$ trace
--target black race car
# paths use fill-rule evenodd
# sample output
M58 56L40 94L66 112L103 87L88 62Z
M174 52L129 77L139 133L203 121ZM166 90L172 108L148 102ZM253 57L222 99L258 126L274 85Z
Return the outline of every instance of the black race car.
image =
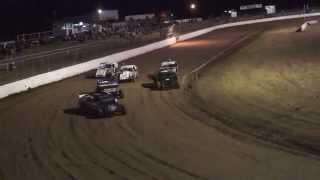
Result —
M111 117L114 115L122 115L126 114L126 110L124 106L118 103L118 100L111 94L94 92L96 93L80 94L79 97L79 103L78 101L79 107L81 112L88 116L95 117Z
M179 84L177 75L175 72L166 70L162 70L158 71L152 75L148 76L153 80L154 84L154 87L157 89L177 89L180 87Z

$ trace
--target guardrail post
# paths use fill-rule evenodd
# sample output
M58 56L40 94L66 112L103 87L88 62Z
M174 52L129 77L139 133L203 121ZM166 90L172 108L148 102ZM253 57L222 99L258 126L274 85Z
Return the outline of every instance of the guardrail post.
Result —
M7 63L6 66L6 70L9 71L14 71L12 70L16 69L16 67L15 62L9 62L11 63Z

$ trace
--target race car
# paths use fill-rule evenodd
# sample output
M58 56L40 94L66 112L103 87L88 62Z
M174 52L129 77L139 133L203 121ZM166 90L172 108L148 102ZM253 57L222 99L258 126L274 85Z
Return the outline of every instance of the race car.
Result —
M176 73L178 73L178 65L176 61L171 61L173 60L168 59L168 61L166 61L162 62L160 66L160 70L165 70L170 71Z
M118 99L116 98L110 94L104 93L100 93L94 92L96 93L80 94L78 97L78 102L79 108L81 112L88 116L99 117L111 117L114 115L124 115L126 114L126 110L124 106L118 103Z
M177 89L180 87L179 84L177 75L175 72L168 70L160 70L158 71L152 75L148 76L154 81L154 88L159 89Z
M119 80L122 81L135 81L135 80L138 76L138 69L136 65L123 65L125 66L121 66L119 76Z
M124 98L124 94L120 88L119 86L120 86L118 81L114 79L98 79L97 82L97 92L100 92L110 94L117 98Z
M96 78L101 78L111 76L116 76L116 75L118 68L118 63L101 63L97 69L96 74Z

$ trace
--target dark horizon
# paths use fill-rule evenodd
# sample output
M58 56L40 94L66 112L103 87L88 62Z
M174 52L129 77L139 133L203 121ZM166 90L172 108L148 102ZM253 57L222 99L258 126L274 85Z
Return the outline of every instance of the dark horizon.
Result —
M320 4L314 0L285 0L280 2L275 0L248 0L236 1L226 0L222 2L215 0L178 0L174 1L166 0L155 0L153 1L141 0L134 2L127 0L111 0L107 2L103 2L102 0L57 0L53 1L29 0L3 0L2 5L0 7L0 15L2 24L2 28L0 36L0 41L15 39L16 34L23 33L27 33L43 31L51 29L53 21L62 19L66 17L71 17L89 13L95 11L99 8L106 9L118 9L121 16L144 13L159 13L163 11L169 11L173 13L178 17L186 17L191 16L187 6L192 2L198 3L197 16L206 17L210 15L218 15L227 9L237 9L240 5L260 3L265 4L274 4L277 6L277 10L294 8L299 9L303 7L303 4L307 3L311 6L315 6Z

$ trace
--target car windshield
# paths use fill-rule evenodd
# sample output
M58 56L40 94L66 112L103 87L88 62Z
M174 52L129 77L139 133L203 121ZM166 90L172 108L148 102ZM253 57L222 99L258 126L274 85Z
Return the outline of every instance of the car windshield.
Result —
M117 84L112 84L104 86L109 89L118 88L120 86Z
M108 94L94 94L90 100L91 101L101 101L99 100L108 101L113 101L113 99L114 99L112 95Z
M160 72L159 74L159 78L162 79L169 78L176 79L176 74L171 72Z
M163 65L162 67L169 68L176 68L177 66L177 64L165 64L167 65Z
M117 78L111 75L113 74L106 74L105 77L98 77L97 79L98 83L100 81L115 81L116 79Z
M120 69L123 71L134 71L133 68L129 67L124 67Z
M107 68L113 68L113 65L111 64L105 64L104 67Z

